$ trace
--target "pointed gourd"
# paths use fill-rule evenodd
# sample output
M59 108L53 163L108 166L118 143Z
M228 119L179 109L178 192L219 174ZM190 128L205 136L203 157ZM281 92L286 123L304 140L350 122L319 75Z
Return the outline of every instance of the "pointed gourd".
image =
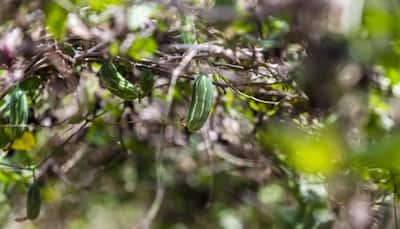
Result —
M133 84L123 77L116 67L111 61L107 61L101 66L99 73L100 83L103 87L107 89L113 94L125 100L132 100L138 98L140 94L139 88Z
M214 87L211 79L206 75L202 74L197 76L193 83L192 88L192 94L190 108L187 120L187 127L190 132L194 132L200 129L204 125L207 120L211 110L213 101L213 93Z

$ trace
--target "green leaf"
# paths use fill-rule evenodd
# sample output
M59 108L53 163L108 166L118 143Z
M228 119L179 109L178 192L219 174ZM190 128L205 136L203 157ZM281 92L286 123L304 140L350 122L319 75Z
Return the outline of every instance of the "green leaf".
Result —
M386 112L389 110L389 106L383 97L377 91L371 90L371 91L369 94L369 106L371 110L375 110L381 112Z
M92 144L100 146L108 144L111 141L112 137L109 130L108 131L107 126L104 122L98 121L96 121L90 126L87 133L85 137L85 140Z
M141 89L144 95L146 95L150 93L154 85L154 77L151 71L147 69L146 69L141 72L139 80L140 86Z
M0 171L0 183L6 183L17 182L20 178L20 176L14 172L4 171Z
M89 0L89 5L93 10L98 11L102 11L106 9L107 9L108 6L113 5L121 5L123 2L123 0Z
M110 43L109 48L111 56L115 57L116 56L118 55L120 46L118 42L117 41L113 41L115 42Z
M158 47L158 45L154 38L150 37L146 38L139 38L134 41L131 46L129 50L129 56L136 60L141 60L141 59L150 57L157 51Z
M216 0L215 2L215 6L233 6L235 5L235 1L233 0Z
M0 125L0 149L4 147L9 143L10 143L11 139L7 133L6 134L5 128Z
M38 76L33 76L24 81L20 84L20 87L22 90L29 91L33 92L39 88L41 83L42 83L42 79Z
M375 5L366 7L364 14L364 27L368 32L370 37L385 37L391 33L391 30L393 19L389 12L387 11L383 5L384 4L373 4Z
M66 25L68 13L66 10L57 4L53 2L51 2L47 4L45 12L45 23L49 33L50 33L57 39L62 39L64 36L66 32Z
M85 2L87 1L84 0L70 0L71 3L75 5L80 5Z

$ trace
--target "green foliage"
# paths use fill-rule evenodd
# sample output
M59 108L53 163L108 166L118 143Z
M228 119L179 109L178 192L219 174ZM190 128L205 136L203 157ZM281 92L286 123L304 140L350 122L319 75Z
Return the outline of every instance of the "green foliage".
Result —
M358 162L363 166L371 168L379 168L384 169L389 171L393 171L397 172L400 168L399 164L400 158L399 148L400 144L400 137L398 133L394 133L392 136L388 136L377 138L375 143L369 144L365 150L361 150L353 155Z
M94 10L98 11L102 11L106 9L107 9L107 7L115 5L119 5L123 3L125 1L123 0L88 0L89 6Z
M109 132L111 131L107 128L107 127L106 123L98 121L93 123L88 130L88 131L85 138L86 140L87 141L92 144L99 145L99 146L108 144L111 142L112 138Z
M277 126L269 129L258 132L257 137L258 141L267 148L272 148L277 147L279 151L280 157L301 172L312 173L319 173L328 174L333 172L336 170L341 157L345 154L343 145L339 139L333 131L328 129L324 130L320 130L312 135L306 133L298 129L281 126ZM314 158L311 161L310 158Z
M57 39L61 39L65 36L68 13L64 8L57 3L52 1L51 1L46 5L45 16L45 24L48 29L49 32Z
M158 47L158 45L154 38L150 37L144 37L140 38L137 38L132 44L128 52L129 56L136 60L140 60L142 59L151 57L157 51Z
M142 71L141 71L139 80L141 91L142 89L142 94L145 96L150 94L153 88L154 84L154 76L152 72L150 70L146 69Z

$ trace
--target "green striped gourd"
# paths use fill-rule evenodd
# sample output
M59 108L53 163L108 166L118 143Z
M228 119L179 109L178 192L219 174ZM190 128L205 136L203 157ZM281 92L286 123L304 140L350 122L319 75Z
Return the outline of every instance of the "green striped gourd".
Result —
M113 94L125 100L131 100L135 99L139 97L139 88L134 85L122 76L118 71L115 65L110 61L106 61L102 66L99 72L100 84L107 89Z
M9 104L10 112L9 119L9 123L11 127L10 130L10 138L13 139L19 138L23 133L26 128L25 125L27 124L28 120L29 113L28 100L26 95L24 91L18 88L16 88L11 92Z
M38 217L40 213L41 205L41 198L40 189L39 185L35 182L29 186L27 194L27 203L26 210L27 218L32 220Z
M210 78L203 74L197 76L193 83L192 88L192 94L190 108L188 116L187 125L188 130L192 132L199 130L204 124L208 118L210 111L212 107L213 99L213 93L214 87Z

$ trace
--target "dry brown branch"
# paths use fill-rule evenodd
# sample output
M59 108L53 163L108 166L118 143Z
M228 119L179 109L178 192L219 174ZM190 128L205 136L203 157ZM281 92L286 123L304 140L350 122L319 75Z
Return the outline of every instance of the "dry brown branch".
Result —
M255 48L254 50L246 48L241 48L231 49L212 44L174 44L170 44L161 46L161 50L168 52L182 52L186 51L190 49L195 49L199 52L205 52L211 55L222 57L231 62L240 64L242 60L243 61L252 61L257 64L264 64L265 62L264 56L262 52L264 50L260 48Z

